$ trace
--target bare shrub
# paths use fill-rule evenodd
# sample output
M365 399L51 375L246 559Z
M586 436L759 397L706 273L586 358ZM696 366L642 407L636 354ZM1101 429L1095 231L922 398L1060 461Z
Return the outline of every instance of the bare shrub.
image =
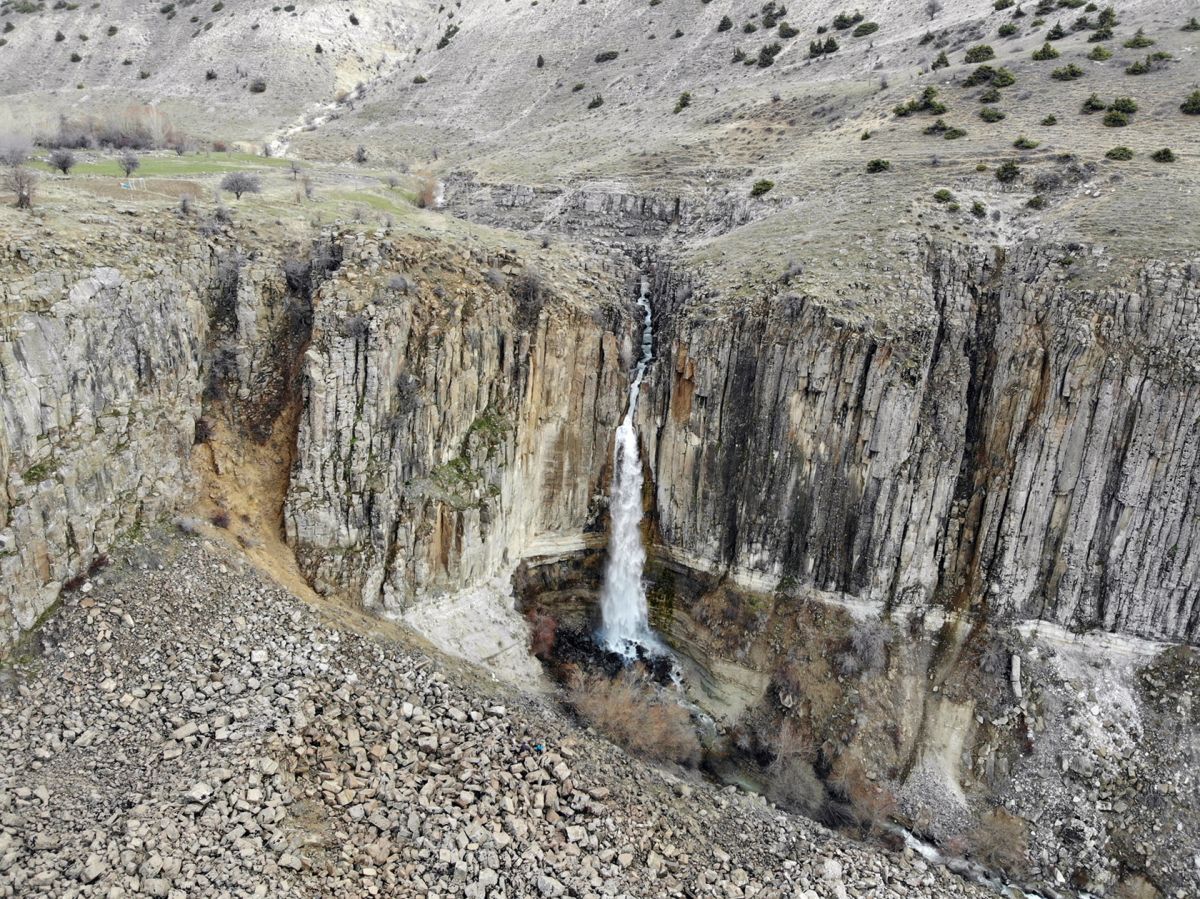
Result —
M551 615L539 609L534 612L530 619L530 652L539 659L547 659L552 656L556 640L557 630L557 620Z
M384 181L389 188L390 189L395 189L400 183L400 178L394 174L385 176Z
M811 762L814 751L812 739L791 719L786 719L773 743L774 758L767 770L769 780L766 793L769 799L785 809L814 817L825 804L825 790L813 769Z
M187 516L180 516L174 519L175 526L183 533L190 536L198 534L201 530L203 526L203 522L198 518Z
M365 164L368 160L368 154L364 145L357 145L354 155L354 161L359 164Z
M223 177L220 183L221 189L234 193L236 198L240 199L243 194L250 193L262 193L261 180L258 176L245 172L230 172Z
M486 271L484 278L487 284L497 290L503 288L506 282L505 276L497 269L493 267Z
M184 216L190 216L193 210L194 202L194 198L190 195L184 194L179 197L179 213Z
M1028 826L1025 821L1001 808L995 808L989 812L965 838L965 843L971 856L989 868L1002 871L1012 875L1020 875L1026 871L1029 845Z
M59 171L66 176L70 171L76 164L76 156L68 149L56 149L49 154L48 161L50 167Z
M132 107L123 113L109 116L103 119L89 118L73 120L61 115L56 133L39 136L38 141L41 145L58 148L81 149L100 147L147 150L157 148L174 149L181 154L187 146L187 137L172 125L159 109L152 107Z
M36 174L20 164L9 167L5 172L4 181L6 188L14 194L16 209L32 209L35 186L37 181Z
M880 619L872 618L856 622L850 631L845 650L839 655L837 661L839 670L845 677L860 675L867 677L878 675L885 669L887 661L887 647L891 637L889 628Z
M223 529L228 529L231 522L229 514L226 511L222 510L215 513L210 519L212 524Z
M546 301L547 292L541 274L535 269L527 266L510 282L510 292L516 302L516 323L522 330L530 330L536 325L542 309Z
M26 139L13 135L0 135L0 164L11 167L23 165L30 155L31 145Z
M140 160L137 155L130 150L126 150L119 155L117 162L119 166L125 174L127 178L136 170L140 167Z
M897 805L894 795L887 789L874 783L868 776L864 766L860 759L848 752L844 752L834 761L828 780L830 787L846 801L849 812L849 823L857 827L862 833L876 835L882 832L890 819L896 813Z
M825 790L815 773L810 763L796 756L774 762L769 770L770 778L767 788L767 797L773 802L783 808L811 817L818 815L825 803Z
M436 196L437 190L436 181L432 178L425 178L422 182L417 195L417 204L419 208L433 208L436 204Z
M388 288L401 294L407 294L412 288L412 286L406 277L401 274L396 274L391 277L388 282Z
M578 679L570 689L569 702L587 722L631 753L687 764L695 764L700 758L700 746L687 711L675 703L656 694L653 688L640 681L632 673L626 672L613 679L597 676Z
M1121 881L1113 894L1114 899L1161 899L1162 894L1147 878L1141 875L1135 874Z

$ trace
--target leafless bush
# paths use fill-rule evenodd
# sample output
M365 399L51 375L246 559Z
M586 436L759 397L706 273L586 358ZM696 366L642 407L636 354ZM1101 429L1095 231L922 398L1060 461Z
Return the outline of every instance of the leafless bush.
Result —
M484 277L489 286L495 289L499 289L503 288L506 282L505 277L500 271L493 267L488 269Z
M417 195L417 205L421 208L433 208L436 204L436 198L437 190L436 181L431 178L425 178L422 182Z
M189 515L181 515L175 519L175 527L179 528L181 532L190 535L199 534L200 528L204 527L204 522Z
M1144 876L1135 874L1122 881L1113 893L1114 899L1161 899L1162 893Z
M535 269L527 266L510 282L510 292L517 303L516 320L519 328L529 330L535 326L546 299L546 292L543 280L539 272Z
M262 187L259 176L246 172L230 172L223 177L220 183L221 189L235 194L236 198L240 200L242 195L248 193L261 193Z
M220 510L212 515L210 520L213 525L224 529L228 529L231 522L229 514L225 510Z
M1025 821L1001 808L995 808L984 817L976 828L966 835L965 842L971 856L989 868L1002 871L1012 875L1020 875L1026 870L1029 844L1028 827Z
M181 215L186 216L190 216L193 210L194 200L190 195L184 194L179 197L179 206L178 208Z
M297 161L291 160L289 163L289 168L294 182L302 171L302 169Z
M777 760L769 770L770 780L767 787L767 796L771 801L788 810L809 816L816 816L825 804L825 792L810 763L796 756L782 760Z
M887 659L887 648L891 635L887 626L878 619L872 618L854 623L848 636L846 649L837 657L838 667L843 676L849 677L861 674L866 677L875 676L885 670Z
M557 632L557 621L554 617L539 609L530 616L530 652L539 659L547 659L553 654Z
M48 163L51 168L59 170L62 174L67 175L76 164L76 156L68 149L56 149L49 154Z
M305 177L302 182L303 189L305 198L309 200L313 200L315 193L314 186L311 178Z
M801 276L804 271L804 266L794 259L790 259L788 262L784 272L780 277L780 281L786 285L790 283L792 279Z
M384 181L389 188L390 189L395 189L400 183L400 179L396 174L391 174L385 177Z
M364 145L357 145L354 155L354 161L359 164L365 164L368 159L368 154Z
M137 155L130 150L126 150L119 155L117 162L119 166L125 174L127 178L136 170L140 167L140 160Z
M773 746L775 756L767 771L769 778L766 792L769 799L784 808L814 817L823 807L825 800L825 789L816 775L810 762L813 751L812 740L800 730L793 720L788 719L783 724Z
M187 144L187 137L172 126L159 109L147 107L134 107L121 114L102 119L90 118L74 121L64 116L60 117L57 132L38 137L39 144L49 147L75 149L99 147L146 150L158 148L169 148L181 153Z
M844 798L848 807L850 823L859 828L862 833L876 835L883 832L890 818L896 813L897 805L894 795L887 789L873 782L868 775L860 759L848 752L843 752L834 763L831 769L828 782L833 790Z
M31 145L26 139L13 135L2 135L0 139L0 164L10 167L15 167L24 164L31 152Z
M570 690L569 701L579 714L590 724L632 753L694 765L700 758L700 747L688 713L681 706L656 694L653 688L639 681L633 674L627 672L613 679L597 676L578 679Z
M28 209L32 208L37 178L36 174L21 164L17 164L6 169L4 180L6 188L14 194L16 209Z
M1010 663L1010 652L1002 641L993 637L986 640L980 652L979 667L984 673L993 676L1000 676L1006 674Z
M392 275L388 282L388 288L401 294L407 294L412 288L407 278L403 274Z

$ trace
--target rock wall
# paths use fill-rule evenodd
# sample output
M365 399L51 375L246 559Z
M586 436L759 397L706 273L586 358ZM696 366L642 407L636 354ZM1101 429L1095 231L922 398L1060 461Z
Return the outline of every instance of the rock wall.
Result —
M125 266L90 266L65 259L65 251L16 240L0 248L0 315L0 564L0 652L52 606L64 583L78 576L140 519L170 510L187 484L187 462L199 409L199 377L207 320L203 294L210 268L206 251L145 255Z
M609 447L623 399L632 338L619 289L625 275L621 261L589 272L586 261L574 260L558 270L551 261L527 265L513 254L466 250L451 244L395 245L365 240L347 244L344 265L313 294L313 338L303 363L303 407L286 510L287 533L302 566L319 591L356 590L366 607L398 612L417 596L461 589L496 575L538 545L577 544L595 524L606 494Z
M779 288L778 293L719 316L689 314L688 287L664 268L657 280L661 357L648 380L639 419L654 483L657 524L665 551L695 564L769 581L804 584L886 604L914 603L1194 641L1200 638L1200 552L1197 548L1200 463L1200 290L1195 267L1148 263L1104 286L1088 287L1087 266L1068 277L1062 250L1022 245L1008 251L925 245L907 302L922 310L926 327L890 332L885 321L854 321L835 307Z
M446 206L460 217L519 230L553 230L587 237L660 238L672 229L694 234L723 232L761 217L778 207L774 202L760 201L723 189L699 193L662 191L652 194L635 192L621 183L593 183L570 189L506 183L479 183L469 173L453 173L444 181Z

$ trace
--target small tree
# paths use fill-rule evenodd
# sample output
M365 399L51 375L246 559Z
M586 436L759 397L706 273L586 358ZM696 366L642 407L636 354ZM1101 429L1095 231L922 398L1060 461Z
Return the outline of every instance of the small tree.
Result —
M941 12L943 8L943 4L938 0L928 0L925 6L925 10L930 20L935 19Z
M359 164L363 164L367 162L368 156L367 151L364 145L358 145L354 154L354 161Z
M297 161L291 160L289 163L289 169L291 173L294 182L302 171L301 167Z
M70 170L76 165L76 159L73 153L67 149L57 149L51 152L48 161L51 168L58 170L65 175L69 174Z
M33 196L37 178L36 174L21 164L9 166L5 175L5 186L14 194L16 209L32 209Z
M140 167L140 160L136 154L128 149L120 154L117 161L119 166L124 172L127 178Z
M220 184L221 189L234 193L236 198L240 200L242 195L248 193L261 193L261 179L256 175L244 172L230 172L224 176Z

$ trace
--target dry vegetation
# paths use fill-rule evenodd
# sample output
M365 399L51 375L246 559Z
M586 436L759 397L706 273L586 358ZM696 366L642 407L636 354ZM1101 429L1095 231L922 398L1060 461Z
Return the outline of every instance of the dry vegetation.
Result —
M693 765L699 761L701 748L688 713L672 697L663 695L659 689L630 670L614 678L596 675L574 677L569 687L568 701L583 719L629 752L647 757Z
M1001 808L996 808L987 813L976 827L965 838L966 848L972 857L989 868L1015 876L1021 875L1027 869L1029 844L1029 827L1025 821Z

